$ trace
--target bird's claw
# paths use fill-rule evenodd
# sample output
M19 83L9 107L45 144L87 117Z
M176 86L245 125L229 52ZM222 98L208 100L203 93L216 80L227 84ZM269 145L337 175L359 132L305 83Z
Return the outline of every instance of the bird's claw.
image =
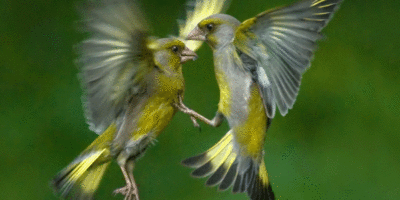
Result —
M190 115L190 117L193 123L194 127L198 128L201 132L201 128L199 124L193 114L193 111L185 106L181 101L180 104L175 103L174 106L182 112L186 114Z
M139 200L138 196L137 191L133 186L129 186L127 185L123 187L115 190L113 192L114 195L119 194L121 194L125 196L124 200Z
M201 133L201 127L194 116L191 116L191 119L193 123L194 127L198 128Z

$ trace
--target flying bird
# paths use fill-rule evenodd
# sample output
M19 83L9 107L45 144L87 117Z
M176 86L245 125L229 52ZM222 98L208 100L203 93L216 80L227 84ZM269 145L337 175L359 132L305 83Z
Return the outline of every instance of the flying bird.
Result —
M190 167L196 168L191 174L196 177L203 177L210 176L205 184L210 186L219 185L219 189L224 190L232 186L233 193L244 192L253 200L275 199L264 162L264 152L263 148L267 131L278 107L283 117L292 108L298 93L302 75L310 65L316 46L316 42L322 38L321 31L328 23L343 0L305 0L291 5L266 11L246 20L242 23L232 16L224 14L216 14L202 20L189 34L187 38L191 40L205 41L211 48L213 52L215 73L220 92L220 99L216 116L211 121L204 117L184 106L179 107L180 110L208 124L216 127L222 123L223 119L227 119L230 129L220 141L204 153L184 160L183 164Z
M78 55L77 64L80 70L80 77L85 93L83 97L86 117L91 129L99 135L81 154L59 173L55 177L52 182L56 193L63 198L74 199L92 199L104 173L113 159L117 162L122 172L127 185L113 192L125 195L125 199L139 199L138 191L133 174L134 165L138 158L142 156L154 139L158 136L171 120L175 113L184 93L184 79L182 73L182 64L197 57L194 51L199 48L202 42L189 42L184 40L188 32L188 28L192 29L203 18L222 11L225 7L224 1L215 0L211 1L189 1L191 6L187 13L187 20L180 22L180 37L158 38L150 35L150 28L137 2L128 0L103 0L86 2L81 10L83 30L89 36L78 45Z

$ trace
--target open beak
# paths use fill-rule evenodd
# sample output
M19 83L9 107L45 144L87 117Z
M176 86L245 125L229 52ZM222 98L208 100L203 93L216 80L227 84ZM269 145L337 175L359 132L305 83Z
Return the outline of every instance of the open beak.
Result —
M194 40L205 41L206 39L205 34L197 25L196 28L191 31L186 38L188 40Z
M190 60L194 60L193 61L197 59L198 56L197 55L195 52L186 47L185 48L182 52L181 55L181 61L180 61L182 64Z

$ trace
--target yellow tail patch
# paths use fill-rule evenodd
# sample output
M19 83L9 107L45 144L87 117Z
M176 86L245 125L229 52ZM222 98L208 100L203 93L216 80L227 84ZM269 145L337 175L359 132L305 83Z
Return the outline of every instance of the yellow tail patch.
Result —
M110 163L110 161L99 166L92 170L88 171L86 177L82 180L80 185L85 192L85 193L89 193L93 194L98 187L101 180L103 176L105 171Z
M210 186L219 185L219 190L225 190L232 186L232 192L237 193L246 192L252 200L273 200L275 197L268 179L268 174L263 159L255 160L250 157L235 153L238 152L234 148L234 137L229 131L220 141L207 151L201 154L182 161L182 164L190 167L197 168L191 173L195 177L201 177L210 176L206 182L206 185Z
M79 199L91 199L100 182L103 175L112 158L110 155L110 144L114 137L116 130L115 124L111 124L108 128L87 147L88 148L70 164L55 176L52 182L55 192L64 198Z
M206 184L210 186L219 184L219 189L224 190L233 184L238 170L237 155L236 151L234 151L233 140L233 136L229 131L219 142L207 151L197 156L187 159L182 162L184 165L192 167L197 169L192 172L192 175L196 177L203 177L211 175Z
M109 149L102 149L104 150L97 151L90 153L84 154L75 159L72 163L63 170L54 178L52 183L55 189L56 193L58 193L64 198L70 197L74 199L91 199L95 191L99 185L101 179L106 169L110 162L110 159L104 159L109 153Z

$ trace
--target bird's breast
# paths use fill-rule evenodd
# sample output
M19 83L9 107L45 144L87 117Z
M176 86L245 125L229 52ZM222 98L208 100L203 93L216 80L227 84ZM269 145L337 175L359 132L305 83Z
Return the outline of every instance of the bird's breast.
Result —
M242 150L242 152L250 156L255 159L258 159L261 154L264 144L267 127L267 118L261 97L257 85L253 83L251 87L251 93L250 98L248 102L248 112L247 119L241 124L235 127L234 126L235 138Z
M242 69L240 65L241 63L236 61L235 58L236 51L234 51L230 48L228 48L227 51L223 51L219 53L214 53L215 64L215 72L217 81L220 91L220 99L218 107L219 111L228 119L230 126L235 126L236 121L242 121L246 119L247 113L247 104L250 94L250 86L252 82L251 75Z
M135 140L146 134L153 134L153 138L154 137L158 136L171 120L175 113L175 109L172 104L175 100L165 96L161 95L154 95L153 97L149 98L139 115L135 132L133 135L133 139Z
M220 111L223 115L228 116L230 115L231 94L231 90L229 86L229 83L225 74L225 72L219 69L215 69L215 71L216 77L220 92L220 100L218 105L219 113Z

